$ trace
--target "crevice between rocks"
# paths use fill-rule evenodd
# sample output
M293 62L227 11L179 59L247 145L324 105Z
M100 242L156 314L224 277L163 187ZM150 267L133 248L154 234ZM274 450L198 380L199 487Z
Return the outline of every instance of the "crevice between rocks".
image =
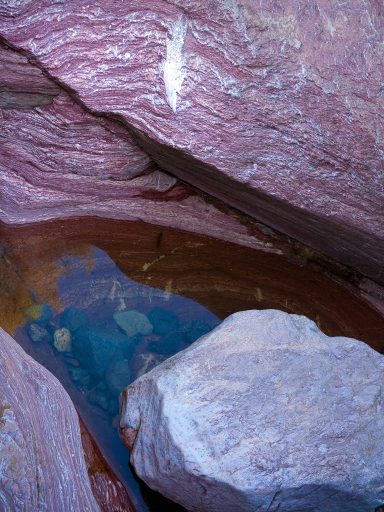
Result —
M10 43L4 36L0 34L0 41L7 47L15 51L27 59L30 64L38 68L46 78L56 85L87 113L97 118L102 118L115 123L124 128L132 137L135 142L163 172L176 178L190 187L195 188L221 211L227 212L233 209L238 212L238 218L242 223L246 223L242 214L248 215L257 223L261 223L267 229L274 230L279 234L310 246L345 266L350 267L380 285L384 285L384 269L381 262L382 252L384 248L381 240L371 235L368 236L350 226L335 222L331 219L321 218L312 213L304 212L299 208L257 190L248 190L246 185L229 178L213 166L197 159L190 153L153 140L148 134L131 125L118 114L93 110L86 105L76 90L49 72L36 56L29 51ZM304 224L300 226L304 213L306 213ZM291 226L295 226L296 237L292 232ZM192 175L196 180L188 180ZM186 167L188 172L183 172ZM353 242L348 241L353 237ZM139 176L147 172L143 171Z

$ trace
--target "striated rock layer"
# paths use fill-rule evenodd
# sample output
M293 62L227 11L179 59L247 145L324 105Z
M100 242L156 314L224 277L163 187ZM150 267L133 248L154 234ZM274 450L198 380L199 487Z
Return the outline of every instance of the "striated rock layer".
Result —
M0 456L1 463L0 482L0 509L6 511L23 511L27 510L65 512L72 511L100 511L99 506L92 492L84 459L77 413L65 390L51 374L27 355L10 336L0 329Z
M237 311L252 309L277 309L306 316L315 321L327 335L333 336L341 334L362 340L384 354L384 312L375 311L376 306L384 305L384 296L378 296L373 306L368 302L364 279L359 283L357 276L342 267L326 268L324 260L316 260L316 255L282 246L283 255L260 251L215 239L149 224L85 217L14 226L0 224L0 238L2 242L0 257L0 324L11 332L25 321L24 310L35 303L50 304L59 310L64 307L59 298L58 283L68 271L63 264L67 255L77 255L87 268L94 269L95 263L93 245L106 252L127 276L137 282L191 298L207 308L222 319ZM85 292L79 280L79 290L72 297L76 303ZM70 288L65 285L62 290L70 304ZM370 294L373 300L373 290L367 290Z
M264 222L360 270L377 280L383 280L382 254L384 249L382 156L383 152L382 120L384 109L381 91L383 68L381 42L383 13L381 5L373 0L336 4L331 0L290 2L236 0L232 1L161 0L124 2L99 0L90 5L79 0L56 4L48 0L15 2L8 0L0 7L0 36L25 53L91 111L120 119L131 131L142 146L161 167Z
M273 512L296 512L303 510L314 512L372 512L376 506L384 503L384 462L383 457L384 357L363 343L351 338L328 337L319 330L316 324L305 317L274 310L252 311L233 314L213 331L135 381L123 391L120 426L122 437L131 450L131 461L137 473L149 486L181 504L190 511L213 512Z
M81 436L85 459L88 470L92 491L95 496L100 507L100 512L134 512L136 511L128 495L126 490L120 481L108 465L98 447L88 431L84 423L80 419Z
M0 219L8 223L24 223L69 216L92 215L145 221L211 235L250 246L268 248L260 237L253 236L234 214L218 208L193 189L161 171L137 145L130 134L117 122L90 114L72 100L67 93L53 84L38 69L17 53L0 44L0 62L6 72L0 79L1 136L0 141Z

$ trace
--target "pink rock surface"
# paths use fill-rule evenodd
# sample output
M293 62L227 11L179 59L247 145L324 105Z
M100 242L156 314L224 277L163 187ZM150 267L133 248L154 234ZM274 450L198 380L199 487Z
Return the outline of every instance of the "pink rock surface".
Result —
M118 117L130 128L146 151L165 169L264 222L356 268L377 280L383 280L384 197L382 120L384 109L381 88L383 69L381 53L382 7L375 1L336 4L332 0L278 2L273 0L263 1L141 1L119 2L115 0L88 2L73 0L63 3L25 1L19 2L5 1L0 11L0 34L14 46L24 51L54 78L70 89L72 94L92 111Z
M100 512L136 512L136 509L130 499L124 486L113 472L106 462L100 450L91 436L84 423L80 421L81 434L82 438L82 443L90 481L93 493L95 496L100 507Z
M20 346L0 328L0 458L1 462L0 481L0 509L6 511L53 511L57 512L80 511L95 512L100 510L92 492L84 459L77 413L69 397L56 378L24 352Z
M249 234L247 228L235 216L221 211L190 187L158 169L149 156L139 148L128 131L115 121L93 115L74 102L63 89L54 89L56 96L52 93L52 82L45 78L37 68L15 52L0 46L0 63L8 70L7 83L3 80L2 90L6 93L12 90L12 100L1 113L0 122L2 136L0 140L0 219L8 223L32 222L61 217L91 215L144 221L210 235L223 239L233 240L248 246L268 248L269 244ZM29 97L26 105L25 90L37 90L40 94ZM15 66L8 66L9 62L16 62Z

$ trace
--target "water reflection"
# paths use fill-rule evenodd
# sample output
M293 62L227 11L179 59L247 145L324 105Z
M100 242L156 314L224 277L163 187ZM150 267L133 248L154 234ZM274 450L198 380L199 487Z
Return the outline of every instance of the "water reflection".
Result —
M98 409L96 417L108 423L116 431L118 420L118 397L121 390L135 379L177 352L187 347L194 341L215 327L220 321L217 316L195 301L179 295L135 282L122 273L109 256L103 250L91 246L86 257L67 255L58 258L57 296L59 307L55 304L37 303L25 309L26 323L16 331L16 338L25 345L27 337L36 347L32 354L58 376L82 410L84 400ZM74 394L68 384L68 376L78 393ZM48 360L51 353L55 361ZM79 393L83 396L79 404Z

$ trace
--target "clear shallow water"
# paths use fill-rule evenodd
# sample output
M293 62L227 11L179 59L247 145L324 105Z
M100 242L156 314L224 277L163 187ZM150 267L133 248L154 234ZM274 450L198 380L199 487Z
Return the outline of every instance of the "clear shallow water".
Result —
M71 219L28 226L11 228L0 225L0 325L14 335L26 351L58 377L70 395L84 421L112 468L126 485L130 495L138 510L166 512L182 510L153 492L137 480L128 465L129 455L119 438L117 427L118 392L121 388L154 365L187 346L232 312L249 309L275 308L311 317L328 335L343 335L362 339L378 350L383 350L384 319L361 298L303 261L254 250L203 237L143 224L97 219Z
M105 428L99 430L111 430L108 442L111 455L119 466L119 474L134 488L138 504L142 510L146 508L137 484L127 465L128 455L122 447L117 433L119 404L119 394L129 383L167 358L182 350L219 324L219 318L194 300L166 291L138 283L128 278L104 251L91 245L85 257L69 255L61 256L55 264L62 269L57 280L57 300L60 305L45 303L37 303L25 309L26 322L15 331L15 338L61 380L82 412L85 408L89 415L93 413L94 417L87 420L93 423L98 419ZM108 434L102 433L104 445Z

